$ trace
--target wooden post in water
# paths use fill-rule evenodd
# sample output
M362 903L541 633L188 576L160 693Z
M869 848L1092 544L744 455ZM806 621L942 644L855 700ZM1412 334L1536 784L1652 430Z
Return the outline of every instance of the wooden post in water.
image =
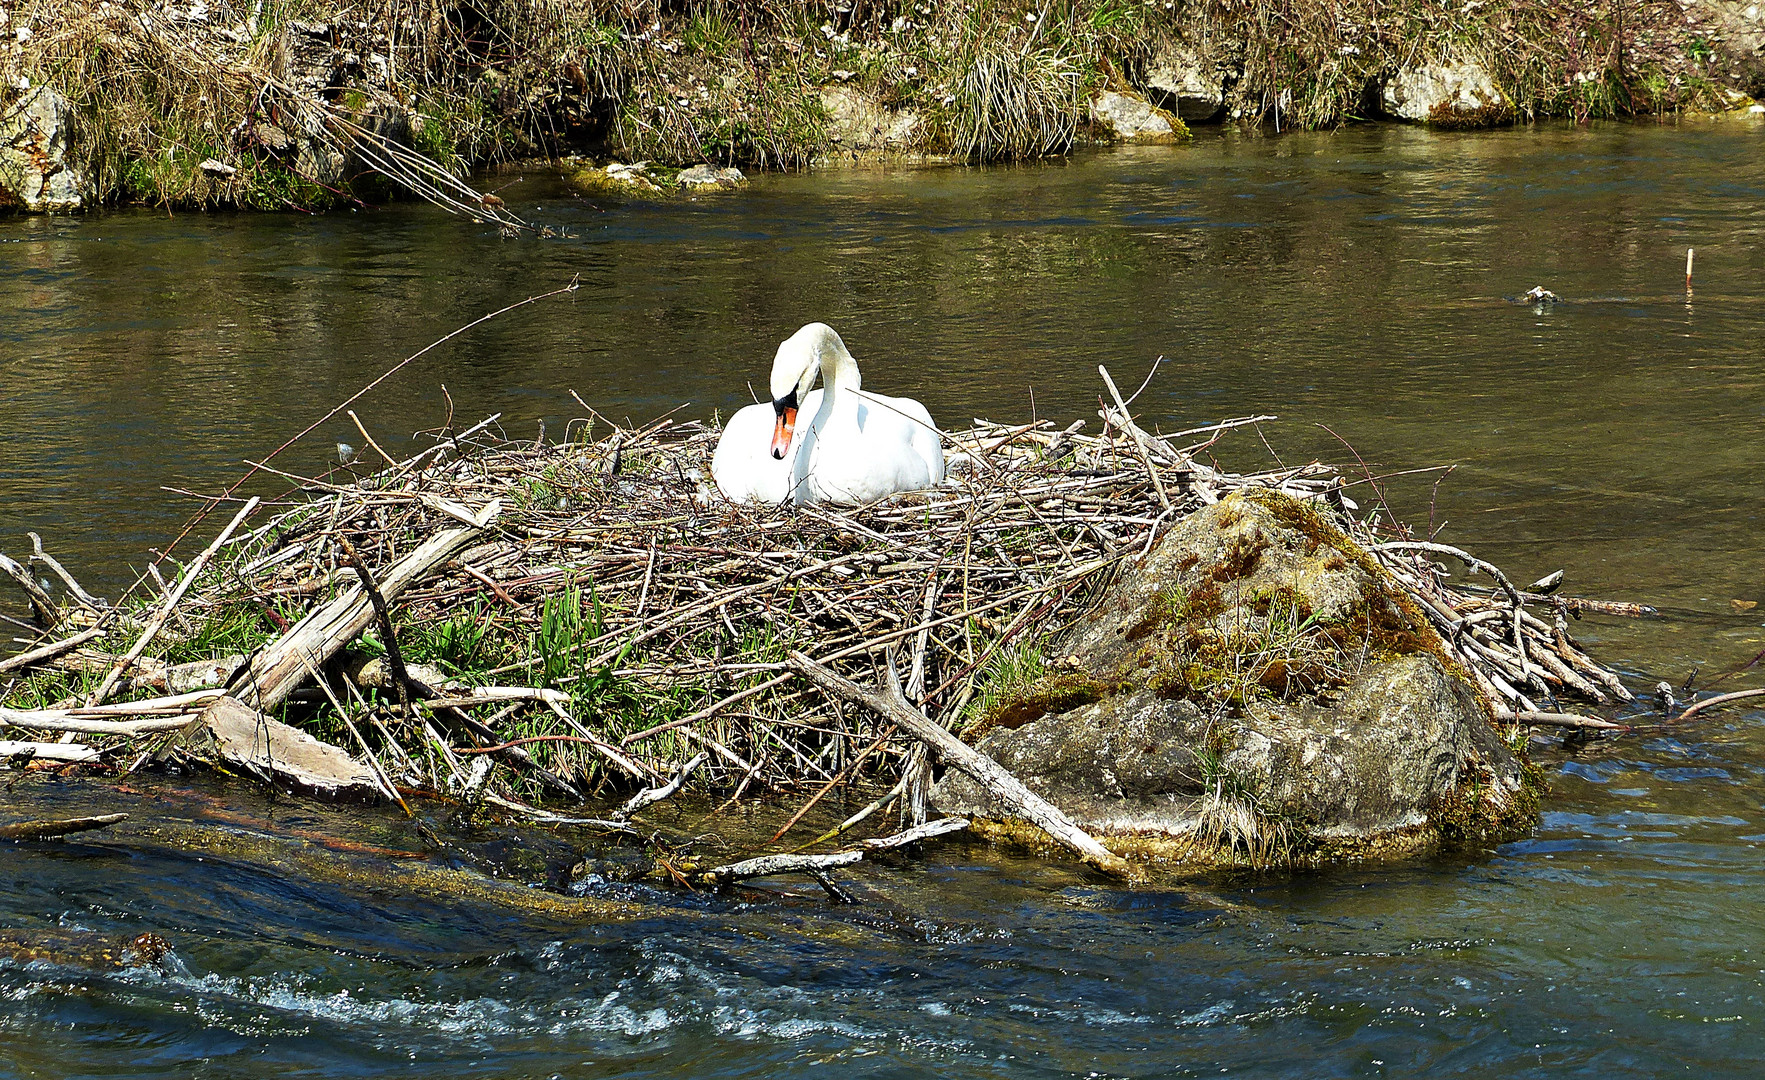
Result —
M1685 290L1688 296L1692 294L1693 267L1694 255L1694 249L1688 246L1686 260Z

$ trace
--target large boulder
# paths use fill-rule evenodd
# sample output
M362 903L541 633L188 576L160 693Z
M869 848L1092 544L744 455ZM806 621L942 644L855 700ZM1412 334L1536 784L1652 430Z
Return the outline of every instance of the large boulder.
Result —
M36 212L63 212L83 209L89 187L84 176L73 163L67 160L69 105L61 95L45 85L18 90L19 100L10 106L0 105L0 206L8 203Z
M1181 120L1136 94L1104 90L1095 95L1090 104L1094 122L1118 141L1134 143L1172 143L1188 136L1187 128Z
M1499 88L1490 72L1480 64L1457 61L1429 63L1399 70L1387 80L1381 91L1381 106L1388 115L1441 128L1469 128L1493 126L1511 121L1515 115L1511 103Z
M994 695L978 747L1117 851L1203 862L1291 862L1425 850L1442 842L1503 839L1530 825L1536 800L1526 769L1493 728L1488 708L1462 669L1449 659L1425 617L1365 552L1309 504L1264 492L1232 496L1176 525L1139 564L1126 569L1035 682ZM1023 831L980 787L953 771L939 780L932 799L943 812L970 816L1000 836Z

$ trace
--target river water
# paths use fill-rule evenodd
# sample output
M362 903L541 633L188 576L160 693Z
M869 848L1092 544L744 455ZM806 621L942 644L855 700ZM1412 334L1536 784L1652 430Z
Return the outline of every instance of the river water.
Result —
M1661 619L1586 619L1575 631L1644 692L1658 680L1706 684L1765 650L1759 558L1765 128L1748 121L1439 135L1385 126L1266 138L1207 133L1191 147L1116 151L1046 165L763 176L745 193L660 202L576 198L544 176L495 178L511 208L566 235L515 241L420 205L307 217L120 213L0 220L0 550L20 556L33 529L94 589L115 593L194 506L164 487L210 492L403 356L486 312L579 278L581 289L513 312L435 350L356 408L389 451L447 416L442 384L467 422L500 410L510 435L556 434L584 401L623 417L735 409L763 382L775 343L806 320L832 322L864 364L867 387L921 397L939 420L1093 417L1100 362L1131 387L1165 357L1135 408L1167 430L1260 411L1281 417L1220 447L1222 465L1360 457L1374 473L1456 465L1386 481L1394 506L1527 580L1564 567L1568 591L1655 604ZM1755 1075L1764 1044L1765 714L1741 710L1579 749L1537 746L1553 785L1537 835L1494 851L1385 868L1109 887L1066 866L951 842L908 864L864 864L845 877L864 902L844 909L792 881L721 899L594 884L570 905L537 891L576 856L569 837L487 832L435 818L429 835L384 813L269 802L198 778L150 778L130 790L32 780L0 796L3 813L132 811L131 823L75 842L0 847L0 932L50 944L48 960L0 962L0 1076L946 1076ZM97 972L76 962L83 943L159 932L176 950L166 967ZM346 420L284 456L294 471L324 469L335 441L361 442ZM393 864L477 881L469 897L382 875ZM1536 284L1563 298L1549 309L1510 300ZM1697 248L1695 294L1683 288L1686 247Z

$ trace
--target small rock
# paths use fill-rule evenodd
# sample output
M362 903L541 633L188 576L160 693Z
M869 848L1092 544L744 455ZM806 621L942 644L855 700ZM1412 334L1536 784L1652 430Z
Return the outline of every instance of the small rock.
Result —
M215 159L211 158L203 161L198 167L200 171L211 176L222 179L230 180L236 176L238 172L237 168Z
M842 152L859 153L869 152L898 153L913 149L921 124L920 114L912 110L895 110L884 105L873 97L854 87L828 86L821 89L821 101L828 118L827 131L830 139Z
M1474 62L1430 64L1398 71L1383 87L1381 95L1382 106L1389 115L1448 129L1487 127L1511 121L1513 114L1512 106L1486 69Z
M44 85L9 110L0 111L0 205L10 202L36 212L59 212L82 209L88 189L86 178L66 158L70 106L61 95Z
M1176 112L1179 118L1188 122L1206 122L1219 116L1225 108L1227 73L1203 62L1188 48L1173 45L1157 52L1149 63L1142 85L1151 99Z
M747 183L747 179L739 169L731 167L717 167L707 164L701 164L684 170L678 175L677 180L682 187L691 188L715 188L732 189Z
M1135 143L1171 143L1188 134L1181 121L1136 95L1104 90L1091 101L1092 114L1097 122L1119 140Z

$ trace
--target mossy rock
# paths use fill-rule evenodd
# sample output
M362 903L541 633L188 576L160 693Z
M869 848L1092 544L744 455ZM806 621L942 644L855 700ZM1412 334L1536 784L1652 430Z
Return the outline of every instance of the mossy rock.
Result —
M1315 506L1271 491L1234 495L1181 521L1139 562L1126 568L1039 678L991 705L993 725L977 745L1084 826L1126 853L1186 864L1290 864L1411 854L1442 846L1500 842L1529 828L1536 815L1537 779L1496 734L1486 703L1414 604L1365 551ZM933 792L940 810L979 818L998 837L1016 836L1003 810L966 779L951 774Z

